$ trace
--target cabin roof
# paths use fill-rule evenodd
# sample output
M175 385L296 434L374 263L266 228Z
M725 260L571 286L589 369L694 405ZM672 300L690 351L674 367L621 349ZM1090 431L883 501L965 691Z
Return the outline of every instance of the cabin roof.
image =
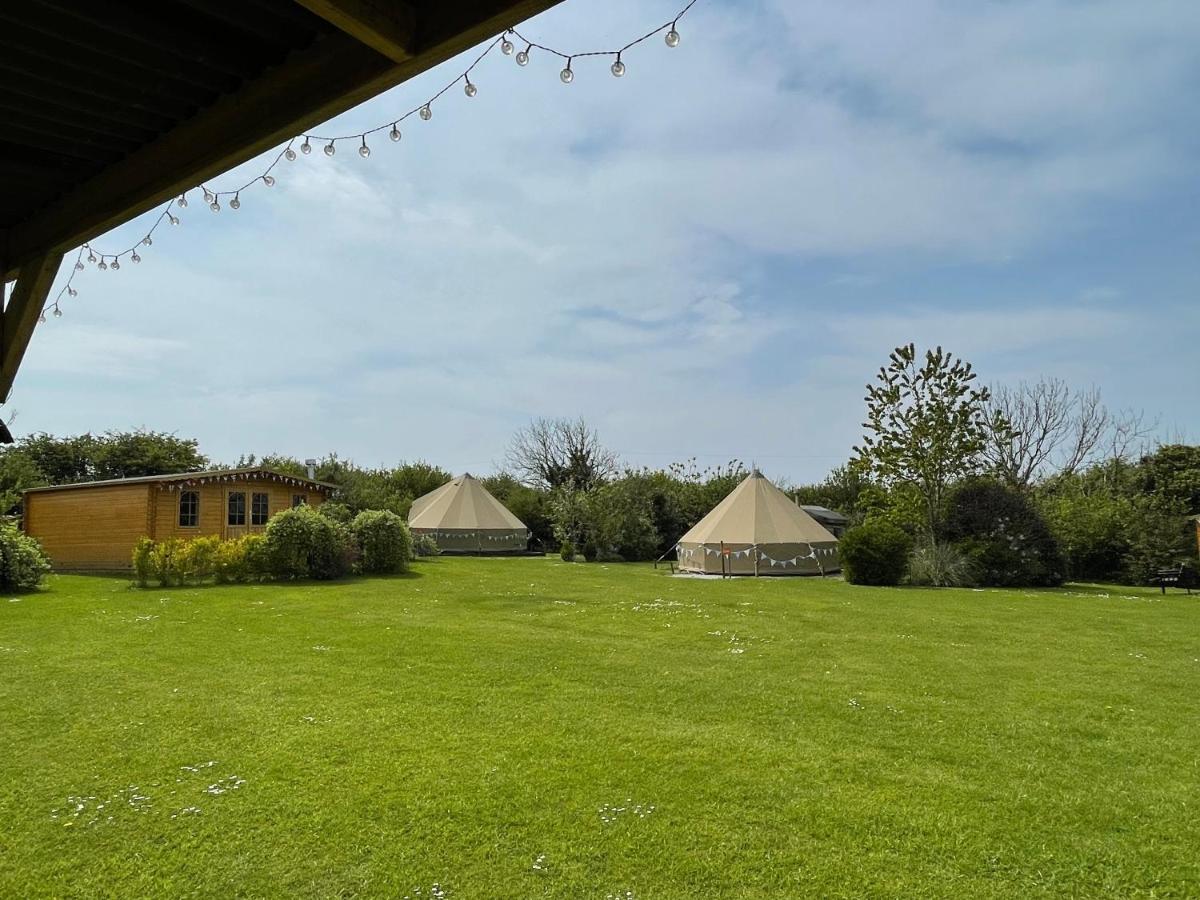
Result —
M158 483L162 484L175 483L190 484L214 482L219 483L238 481L278 481L325 491L335 490L337 485L292 475L263 467L228 469L111 479L44 486L25 489L22 494L114 486Z
M81 0L25 0L0 6L0 274L0 281L17 281L0 322L0 401L5 402L64 253L395 86L551 6L561 0L399 0L236 0L156 0L152 3L100 3Z

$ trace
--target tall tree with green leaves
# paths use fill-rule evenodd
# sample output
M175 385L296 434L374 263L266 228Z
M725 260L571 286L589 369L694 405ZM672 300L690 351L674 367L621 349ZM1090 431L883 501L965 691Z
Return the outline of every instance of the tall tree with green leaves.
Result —
M854 447L853 466L889 487L911 486L922 498L928 540L935 544L940 533L946 492L954 482L979 471L990 431L984 408L990 396L987 387L974 387L976 376L970 364L939 347L919 357L913 343L895 349L873 383L867 385L867 421L862 424L866 430L861 446Z

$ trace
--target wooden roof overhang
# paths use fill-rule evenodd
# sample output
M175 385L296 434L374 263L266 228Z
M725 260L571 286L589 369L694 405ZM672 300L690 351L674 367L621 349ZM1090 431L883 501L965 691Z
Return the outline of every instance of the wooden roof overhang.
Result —
M109 0L15 0L0 4L0 281L16 281L0 320L0 404L6 400L64 252L285 141L553 5L561 0Z
M338 489L337 485L260 467L250 467L237 469L215 470L87 481L27 488L22 493L37 493L143 484L157 485L160 491L213 483L272 482L328 494Z

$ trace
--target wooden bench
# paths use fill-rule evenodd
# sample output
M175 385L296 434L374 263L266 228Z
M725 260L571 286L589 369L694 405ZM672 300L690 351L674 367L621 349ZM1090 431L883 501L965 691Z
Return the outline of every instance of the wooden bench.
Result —
M1165 594L1167 586L1186 590L1190 596L1192 587L1200 588L1200 576L1194 568L1185 563L1177 566L1158 570L1151 578L1151 583L1160 586L1161 592Z

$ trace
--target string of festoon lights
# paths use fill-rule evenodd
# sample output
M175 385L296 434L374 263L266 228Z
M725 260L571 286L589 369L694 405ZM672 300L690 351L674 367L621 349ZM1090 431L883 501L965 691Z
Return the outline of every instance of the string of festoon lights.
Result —
M698 0L690 0L674 17L617 49L567 53L528 38L515 28L509 28L491 41L467 68L421 104L366 131L332 136L305 133L292 138L275 156L265 170L239 187L215 190L202 183L167 203L146 233L130 247L114 252L100 249L90 242L81 245L67 280L54 299L42 311L40 321L45 322L47 312L58 318L63 315L61 304L64 298L79 295L73 281L89 264L101 271L119 271L124 260L134 264L140 263L145 249L153 246L155 233L165 222L175 227L181 223L182 211L196 201L188 196L199 191L204 203L213 213L221 213L223 198L231 210L241 209L241 195L254 188L275 186L278 167L296 161L299 155L310 156L318 145L325 157L335 157L339 145L350 144L364 160L373 154L368 140L385 132L391 143L402 140L401 125L414 116L426 122L433 118L433 104L460 83L465 97L474 98L480 89L470 75L497 47L503 56L511 57L519 67L527 67L538 50L566 62L558 74L561 82L568 85L575 80L574 61L595 57L612 57L609 72L619 79L627 73L625 54L638 45L662 33L666 47L678 47L681 39L677 24Z

